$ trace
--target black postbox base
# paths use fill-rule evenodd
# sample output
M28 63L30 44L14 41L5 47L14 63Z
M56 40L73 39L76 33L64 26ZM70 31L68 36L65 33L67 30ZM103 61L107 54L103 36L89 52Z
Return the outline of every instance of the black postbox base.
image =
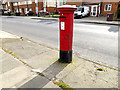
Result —
M60 57L59 62L65 63L69 63L72 62L72 50L70 51L66 51L60 50Z

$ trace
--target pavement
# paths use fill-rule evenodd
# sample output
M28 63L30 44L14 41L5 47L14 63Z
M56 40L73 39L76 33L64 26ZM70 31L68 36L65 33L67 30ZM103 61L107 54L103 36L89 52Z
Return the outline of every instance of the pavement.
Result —
M118 88L118 73L119 71L113 68L105 66L101 64L90 61L89 60L78 57L73 52L73 59L72 63L62 63L58 62L59 56L59 50L51 48L48 46L43 45L39 43L29 40L25 38L14 35L6 32L0 31L0 47L1 45L0 51L1 57L0 62L1 70L0 77L2 77L1 84L0 83L2 90L6 88L53 88L62 90L64 88L71 88L69 89L80 88Z

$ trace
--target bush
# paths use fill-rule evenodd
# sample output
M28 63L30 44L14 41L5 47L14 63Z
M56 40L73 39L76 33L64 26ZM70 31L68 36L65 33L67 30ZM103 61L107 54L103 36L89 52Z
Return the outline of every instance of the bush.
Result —
M16 16L20 16L20 12L16 12L15 15Z
M11 16L11 12L8 12L8 15Z
M59 14L59 11L56 11L55 14Z
M120 6L117 10L117 18L120 18Z
M51 17L55 18L59 18L59 15L54 15Z

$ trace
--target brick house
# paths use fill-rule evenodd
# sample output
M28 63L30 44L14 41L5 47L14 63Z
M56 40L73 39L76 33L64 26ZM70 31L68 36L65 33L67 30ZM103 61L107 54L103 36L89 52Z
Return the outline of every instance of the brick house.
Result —
M115 17L116 15L116 14L119 4L120 6L120 1L118 2L103 2L102 5L102 10L101 15L106 16L108 12L109 13L113 13Z
M78 2L78 0L75 3L75 0L74 1L70 0L72 1L68 0L42 0L39 2L35 2L38 0L33 0L33 2L31 1L24 1L20 2L8 3L8 10L15 12L21 12L23 14L27 11L31 10L35 13L37 13L37 11L44 10L50 12L56 12L57 9L55 9L59 6L67 4L68 5L76 5L77 7L80 6L89 6L90 8L90 10L89 15L92 16L106 16L108 12L109 13L113 13L114 15L115 16L116 16L116 12L118 8L119 6L120 8L120 0L96 0L98 1L94 0L89 1L87 0L80 0L80 2ZM110 2L107 2L108 1Z
M82 6L83 3L81 2L66 2L67 5L76 5L76 7Z
M8 2L7 7L8 5L8 10L14 12L12 13L19 12L23 14L24 15L28 10L29 12L29 10L34 12L35 13L36 13L41 10L47 11L50 12L56 12L57 11L57 7L62 5L66 3L62 2L66 0L60 1L62 0L31 0L33 1L28 1L14 2ZM41 2L38 2L39 1Z
M77 7L80 6L89 6L90 8L90 10L89 15L92 16L107 16L107 13L113 13L114 15L115 16L116 16L116 12L118 8L119 6L120 8L120 0L105 0L107 1L103 0L97 0L99 1L94 0L90 0L92 1L88 0L90 1L86 0L82 0L81 2L68 2L71 0L68 0L67 4L70 5L76 5Z
M28 11L32 11L36 14L38 11L43 9L43 2L36 2L36 0L32 1L34 2L30 1L26 1L16 2L9 2L7 3L8 9L8 10L14 12L12 13L19 12L20 12L22 16L23 15Z

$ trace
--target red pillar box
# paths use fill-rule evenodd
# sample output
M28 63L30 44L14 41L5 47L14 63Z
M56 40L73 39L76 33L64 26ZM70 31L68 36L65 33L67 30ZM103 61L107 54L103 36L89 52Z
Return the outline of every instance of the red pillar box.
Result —
M73 33L73 26L74 12L77 8L70 5L63 5L65 6L61 6L57 8L59 12L60 16L59 17L59 23L60 37L60 59L59 60L60 62L69 63L72 61L72 47Z

